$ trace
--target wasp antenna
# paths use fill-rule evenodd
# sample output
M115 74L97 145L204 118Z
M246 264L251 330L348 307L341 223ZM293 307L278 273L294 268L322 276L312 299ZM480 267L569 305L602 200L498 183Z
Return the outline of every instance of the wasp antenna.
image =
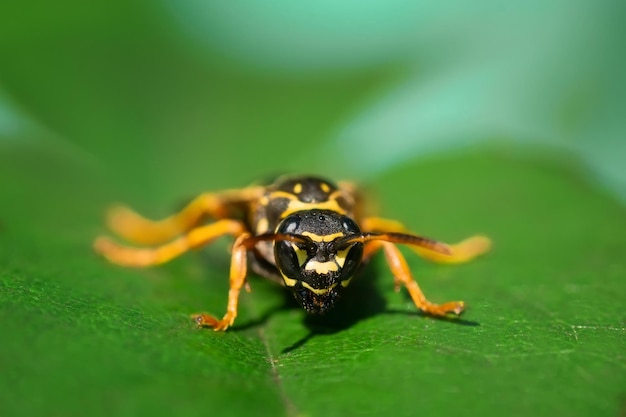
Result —
M422 236L400 233L365 233L355 236L351 236L341 239L337 243L337 245L346 245L358 242L364 243L370 241L377 240L381 240L393 243L410 245L429 249L430 250L444 254L451 255L453 250L448 245Z
M444 254L451 255L453 252L449 245L426 237L415 235L399 233L386 233L386 238L382 239L385 240L396 243L405 244L421 247L429 249L433 251L439 252Z

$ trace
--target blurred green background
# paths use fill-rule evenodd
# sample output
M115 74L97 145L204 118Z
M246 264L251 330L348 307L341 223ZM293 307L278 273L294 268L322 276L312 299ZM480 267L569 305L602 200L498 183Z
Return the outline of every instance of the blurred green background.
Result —
M112 1L3 4L0 8L0 378L0 415L307 415L400 415L465 413L487 415L623 415L626 409L625 300L626 160L626 59L624 52L626 6L621 1L531 1L512 5L484 0L470 4L419 1L282 3ZM404 293L396 294L385 262L374 262L334 314L322 321L308 319L269 283L252 279L253 294L244 294L237 327L224 334L195 329L186 314L206 310L220 315L226 300L228 259L223 244L152 270L125 270L108 265L90 252L92 238L103 231L103 211L112 201L125 201L151 217L166 216L185 199L200 192L242 186L257 179L284 172L318 173L334 179L347 178L368 184L383 215L404 221L416 231L451 242L481 231L495 239L493 254L458 268L428 264L409 256L409 262L427 295L434 301L464 299L470 307L461 322L445 321L419 316Z

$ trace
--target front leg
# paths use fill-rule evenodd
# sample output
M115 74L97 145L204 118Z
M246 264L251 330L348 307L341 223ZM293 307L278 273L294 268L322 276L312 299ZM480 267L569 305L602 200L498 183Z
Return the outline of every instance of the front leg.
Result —
M233 324L238 312L238 300L241 289L245 284L247 272L247 247L252 238L250 234L246 233L239 236L234 243L232 252L230 272L230 286L228 299L227 310L222 319L220 320L206 313L201 313L192 315L193 320L201 327L210 327L217 331L223 331Z
M405 244L416 250L421 250L428 254L430 260L435 255L454 259L456 262L460 262L459 253L454 253L455 245L450 245L420 236L403 233L390 232L386 233L364 233L359 235L346 237L339 243L346 245L353 243L360 242L364 244L363 257L365 261L369 260L378 250L383 249L388 264L393 274L396 291L403 285L407 289L416 307L428 314L436 316L446 316L451 313L459 315L463 312L465 305L463 301L455 301L438 304L433 303L428 300L413 277L405 259L396 244Z
M394 277L394 288L397 293L403 285L407 290L416 307L428 314L436 316L446 316L450 313L460 315L464 309L464 302L460 301L447 302L442 304L436 304L428 300L415 280L403 255L395 244L381 240L371 240L365 243L364 250L364 261L369 261L370 258L381 249L383 249L387 263Z
M387 242L381 242L387 262L394 276L396 287L397 290L400 284L404 285L409 293L416 307L428 314L435 316L447 316L450 312L458 316L464 311L465 305L463 301L454 301L441 304L436 304L429 301L426 297L413 277L407 264L405 259L398 248L393 243Z

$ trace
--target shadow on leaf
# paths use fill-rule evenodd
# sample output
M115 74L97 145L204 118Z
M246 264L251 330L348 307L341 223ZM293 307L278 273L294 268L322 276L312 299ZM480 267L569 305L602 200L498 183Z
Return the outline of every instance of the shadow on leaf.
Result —
M377 273L377 268L369 266L361 271L348 290L344 292L341 299L332 310L323 315L306 315L302 322L309 330L307 335L289 346L283 349L281 353L289 353L301 347L316 336L331 335L348 329L360 321L378 315L394 315L417 316L464 326L479 326L480 323L466 320L456 317L433 317L418 310L412 311L386 308L387 303L376 284L380 274ZM275 314L283 311L301 308L293 296L283 289L284 298L283 303L269 309L256 319L242 324L238 324L233 327L232 331L243 331L263 325Z
M415 315L465 326L480 326L478 322L469 321L456 317L434 317L419 311L408 311L386 308L387 303L376 284L378 277L377 268L369 267L362 271L354 282L352 288L344 294L334 309L324 315L318 316L309 315L304 318L304 324L310 330L307 335L293 344L283 349L281 353L289 353L301 347L314 337L322 335L331 335L346 330L360 321L380 314L385 315L400 314L410 316Z

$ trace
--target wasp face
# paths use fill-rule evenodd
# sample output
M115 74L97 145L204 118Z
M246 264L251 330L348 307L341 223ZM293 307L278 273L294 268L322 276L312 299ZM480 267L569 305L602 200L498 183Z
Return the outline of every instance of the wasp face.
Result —
M363 244L359 242L346 244L342 244L342 239L362 233L355 222L348 217L329 210L307 210L294 213L286 217L279 225L276 233L294 235L301 239L297 241L276 241L274 247L275 260L286 286L291 289L296 298L307 312L314 314L320 314L332 307L344 288L348 285L353 275L361 262L363 251Z

